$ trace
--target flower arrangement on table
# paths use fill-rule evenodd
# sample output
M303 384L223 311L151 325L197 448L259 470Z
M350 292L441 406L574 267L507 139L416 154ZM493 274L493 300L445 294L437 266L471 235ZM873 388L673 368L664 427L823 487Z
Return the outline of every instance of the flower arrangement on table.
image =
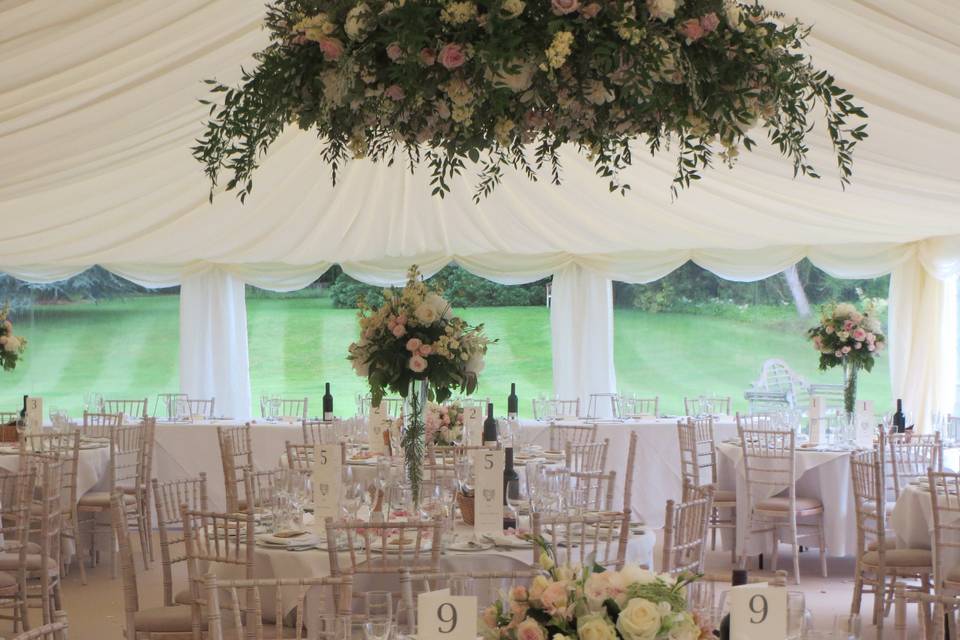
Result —
M693 640L712 637L712 629L702 628L693 614L689 611L685 595L687 585L697 578L691 575L676 577L658 574L634 565L627 565L619 571L605 570L601 567L557 567L549 545L541 543L540 565L548 574L535 577L529 587L517 586L509 592L506 604L498 602L484 610L481 619L481 633L485 640Z
M425 440L425 413L429 399L441 403L450 398L454 389L469 395L476 391L479 373L484 369L484 358L490 341L484 332L483 325L471 326L461 318L453 315L449 304L435 287L424 282L417 267L412 265L403 290L385 289L383 305L374 310L363 300L359 301L360 339L349 346L349 358L357 374L368 379L373 404L378 405L388 390L405 398L404 427L401 439L408 477L417 500L421 477Z
M863 311L859 311L852 303L831 303L822 308L820 321L818 325L808 330L807 334L814 348L819 354L819 370L825 370L842 365L844 372L844 408L849 415L855 411L857 375L860 369L870 372L880 354L886 346L886 338L882 331L882 326L873 303L867 303Z
M9 318L9 306L7 303L0 311L0 366L7 371L14 370L21 356L26 349L27 341L25 338L17 336L13 333L13 325Z
M432 194L443 196L469 160L479 168L474 200L492 193L509 166L535 181L546 173L553 184L561 183L560 148L567 143L588 159L613 192L630 188L619 176L630 163L638 140L652 155L672 147L677 153L673 192L688 186L719 158L731 167L741 148L750 150L764 134L793 165L794 173L819 177L807 158L815 111L820 109L838 161L841 185L849 182L854 144L866 137L865 113L827 71L815 68L803 44L811 29L760 6L728 0L391 0L272 0L265 17L271 43L255 55L257 67L243 71L239 87L207 80L215 97L206 101L211 119L193 152L215 186L222 170L233 172L225 188L238 190L242 201L252 188L252 176L266 150L289 124L317 134L334 180L352 158L430 167Z
M449 446L462 443L464 427L464 410L460 402L456 401L444 404L430 403L428 409L425 421L426 435L426 441L439 446Z

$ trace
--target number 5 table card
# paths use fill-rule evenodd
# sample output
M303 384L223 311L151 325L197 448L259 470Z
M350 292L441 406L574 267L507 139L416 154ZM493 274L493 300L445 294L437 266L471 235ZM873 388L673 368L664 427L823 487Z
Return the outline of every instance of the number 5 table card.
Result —
M417 640L477 640L477 619L478 601L476 596L450 596L449 589L439 590L418 595L417 612Z
M316 522L322 523L326 517L339 518L340 514L339 502L341 489L343 444L317 444L315 448L315 454L312 479L314 496L314 516Z
M472 451L475 480L474 503L474 531L478 536L487 533L499 535L503 533L503 478L505 462L505 453L503 449L481 449Z

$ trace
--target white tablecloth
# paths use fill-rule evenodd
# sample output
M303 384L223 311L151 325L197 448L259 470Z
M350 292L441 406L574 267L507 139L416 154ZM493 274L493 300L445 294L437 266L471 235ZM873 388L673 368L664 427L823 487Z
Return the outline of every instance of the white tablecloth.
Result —
M682 484L679 449L676 426L677 417L621 422L598 422L597 440L610 439L607 461L607 470L616 470L619 479L625 478L630 434L636 432L639 436L635 464L632 497L634 517L655 528L663 526L666 502L669 498L678 501L682 498ZM521 438L526 442L549 446L548 423L534 421L521 421ZM714 422L715 437L718 441L736 436L736 423L731 417L722 417ZM617 483L614 506L619 509L623 497L622 482Z
M856 528L854 499L850 476L850 452L824 451L808 449L797 449L797 496L821 499L824 506L824 526L829 555L841 557L856 554ZM737 554L743 548L744 536L748 522L749 510L746 504L746 492L745 473L742 462L742 450L739 444L721 443L718 447L718 484L721 489L736 490L738 503L736 544ZM759 533L751 542L748 552L754 554L767 550L764 546L770 544L770 537Z
M895 506L890 515L890 525L895 535L898 548L932 549L933 515L930 494L925 486L907 485L900 493ZM943 566L948 570L960 563L960 549L947 547L944 551ZM951 521L944 524L953 524Z
M77 477L77 500L86 493L95 488L106 490L108 481L106 475L109 467L110 455L108 446L87 449L80 449L79 454ZM15 474L19 469L19 456L15 454L0 454L0 467Z

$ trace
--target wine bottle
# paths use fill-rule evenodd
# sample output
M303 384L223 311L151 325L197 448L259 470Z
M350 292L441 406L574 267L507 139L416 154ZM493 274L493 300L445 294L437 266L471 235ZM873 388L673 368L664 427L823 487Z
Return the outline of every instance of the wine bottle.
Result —
M491 444L495 445L498 441L498 425L493 413L494 409L493 403L487 403L487 417L483 422L482 443L485 445Z
M516 511L510 503L510 499L516 500L519 496L519 475L514 468L513 447L505 447L505 463L503 475L504 488L503 489L503 499L504 511L503 526L504 530L517 528L517 515Z
M509 420L516 420L518 416L518 398L516 394L516 383L511 383L511 390L507 400L507 414Z
M748 580L747 570L743 569L734 569L732 573L731 586L735 587L747 584ZM730 616L728 612L722 619L719 628L719 638L722 640L729 640L730 636ZM729 600L729 593L727 597Z
M333 398L330 389L330 384L328 381L325 385L325 393L322 400L323 416L323 421L329 422L333 420Z
M896 433L904 433L906 429L906 420L902 408L902 399L897 399L897 410L892 418Z
M23 395L23 405L21 410L19 414L19 418L17 422L17 426L22 427L26 425L26 419L28 399L28 395Z

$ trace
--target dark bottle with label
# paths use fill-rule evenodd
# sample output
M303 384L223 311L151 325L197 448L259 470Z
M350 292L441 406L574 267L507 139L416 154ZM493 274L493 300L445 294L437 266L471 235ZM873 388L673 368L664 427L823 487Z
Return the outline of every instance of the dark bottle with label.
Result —
M516 394L516 383L511 383L511 390L507 400L507 414L509 420L516 420L518 417L518 398Z
M328 422L333 420L333 398L331 394L329 381L325 385L325 393L322 400L323 416L323 420Z
M893 417L893 423L896 433L904 433L906 429L906 419L902 409L902 399L897 399L897 410Z
M28 399L28 395L24 395L22 408L19 414L19 418L16 424L21 427L26 426L26 420Z
M746 570L742 569L735 569L732 573L731 585L734 587L747 584L748 580L748 575ZM728 612L722 619L719 628L719 638L722 640L730 640L730 616ZM729 593L726 600L729 602Z
M519 475L514 468L513 447L505 447L505 463L503 475L503 500L504 510L503 529L517 529L517 513L508 499L517 499L519 496Z
M484 445L491 444L497 444L498 440L498 427L497 422L493 415L494 407L493 403L487 403L487 416L483 423L482 442Z

